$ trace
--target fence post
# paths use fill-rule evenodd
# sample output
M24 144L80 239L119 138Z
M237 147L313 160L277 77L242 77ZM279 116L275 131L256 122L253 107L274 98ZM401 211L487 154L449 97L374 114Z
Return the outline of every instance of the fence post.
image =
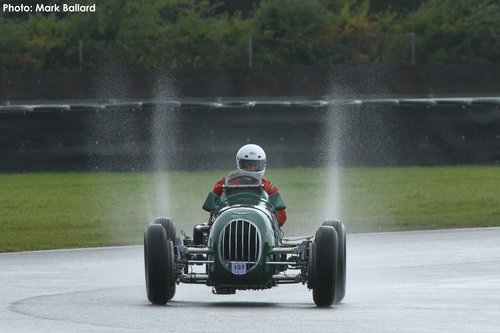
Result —
M416 35L413 31L410 35L411 37L411 64L414 65L416 64Z
M249 68L252 68L253 64L253 40L251 35L250 34L248 41L248 51L249 49L248 62Z
M83 41L81 40L79 40L79 70L82 71L83 65Z

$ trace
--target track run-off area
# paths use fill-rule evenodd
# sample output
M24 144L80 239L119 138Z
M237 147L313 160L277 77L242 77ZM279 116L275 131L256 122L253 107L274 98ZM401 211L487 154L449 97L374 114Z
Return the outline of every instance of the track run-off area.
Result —
M325 309L315 307L311 292L303 284L281 285L267 291L239 291L234 295L213 295L209 286L178 284L176 296L165 306L152 306L147 300L145 288L143 246L8 253L0 254L0 332L272 332L500 332L500 228L446 230L391 233L347 234L347 291L343 303Z

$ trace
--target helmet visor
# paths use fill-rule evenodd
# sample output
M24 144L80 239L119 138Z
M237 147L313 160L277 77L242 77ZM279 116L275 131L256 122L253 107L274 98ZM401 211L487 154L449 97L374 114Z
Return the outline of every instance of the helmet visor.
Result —
M265 160L256 160L240 159L239 162L239 168L242 170L255 172L258 171L263 171L265 168L266 164Z

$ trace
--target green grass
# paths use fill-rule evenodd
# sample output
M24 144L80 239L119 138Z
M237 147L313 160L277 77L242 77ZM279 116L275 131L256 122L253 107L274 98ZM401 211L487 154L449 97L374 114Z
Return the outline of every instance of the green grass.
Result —
M58 173L0 174L0 252L10 251L115 245L141 244L144 227L156 216L172 216L179 229L190 235L194 224L206 221L208 214L200 209L206 196L216 181L224 175L225 171L193 172L176 171L167 173ZM463 167L363 168L341 169L337 173L324 169L302 168L268 170L266 177L278 185L287 205L288 220L284 230L287 235L310 235L324 219L341 218L351 232L389 231L490 226L500 226L500 169L496 167Z

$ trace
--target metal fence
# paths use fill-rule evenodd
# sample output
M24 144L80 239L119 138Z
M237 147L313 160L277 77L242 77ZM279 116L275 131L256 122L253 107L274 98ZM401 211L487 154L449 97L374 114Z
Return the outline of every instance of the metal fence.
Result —
M307 37L297 40L282 38L266 38L262 36L248 36L248 42L239 42L221 39L219 47L210 48L211 52L206 49L196 49L197 45L192 45L188 52L183 53L183 47L175 46L180 49L174 53L168 52L170 46L159 41L155 48L151 44L150 49L138 50L137 46L102 40L75 40L57 53L59 58L51 60L56 68L68 70L95 70L108 67L121 68L241 68L249 67L266 68L281 66L329 66L343 64L410 65L423 64L492 64L500 62L500 36L493 34L478 34L461 38L456 34L411 33L389 33L377 36L351 35L330 40L316 40ZM10 70L24 70L35 69L20 64L10 64ZM51 68L41 68L47 70Z
M500 97L492 98L339 99L333 100L322 99L258 100L243 99L194 101L190 100L149 101L52 104L31 104L5 105L0 108L0 170L17 172L40 171L83 171L100 170L123 171L181 169L217 169L234 167L234 155L239 146L248 142L260 144L269 152L269 162L272 167L327 166L333 163L344 166L390 166L415 165L500 164Z

